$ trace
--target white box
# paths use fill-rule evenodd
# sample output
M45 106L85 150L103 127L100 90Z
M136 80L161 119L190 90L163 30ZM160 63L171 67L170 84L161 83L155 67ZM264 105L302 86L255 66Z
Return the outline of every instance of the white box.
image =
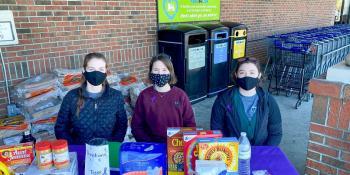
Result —
M26 172L25 175L77 175L79 174L78 170L78 166L77 153L75 152L71 152L69 153L70 161L70 166L64 169L57 169L53 167L50 169L46 170L42 170L38 169L36 162L36 159L34 159L34 160Z

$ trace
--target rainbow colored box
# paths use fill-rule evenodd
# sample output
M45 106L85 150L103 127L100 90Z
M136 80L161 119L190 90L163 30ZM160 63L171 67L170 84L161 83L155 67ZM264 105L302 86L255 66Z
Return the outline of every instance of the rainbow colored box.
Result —
M197 139L202 138L219 138L223 137L221 131L217 130L210 130L204 131L206 130L202 131L195 131L185 132L183 133L184 143L184 174L187 175L191 175L195 174L195 162L198 158L198 144Z
M199 139L197 140L198 144L199 156L198 155L199 160L219 160L224 161L227 167L227 172L237 172L238 170L238 147L239 143L237 139L234 137L229 137L225 138L209 138Z

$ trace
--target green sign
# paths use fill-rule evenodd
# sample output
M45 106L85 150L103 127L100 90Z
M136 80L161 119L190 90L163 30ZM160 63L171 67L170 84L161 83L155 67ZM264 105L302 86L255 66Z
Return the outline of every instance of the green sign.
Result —
M158 0L158 15L159 23L167 23L182 22L201 21L220 20L220 0Z

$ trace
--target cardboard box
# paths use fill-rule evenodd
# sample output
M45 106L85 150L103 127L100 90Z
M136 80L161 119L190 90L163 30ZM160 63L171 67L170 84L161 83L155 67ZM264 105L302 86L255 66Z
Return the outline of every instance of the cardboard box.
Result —
M202 131L193 131L185 132L183 133L184 143L184 174L187 175L193 175L195 172L195 162L198 158L198 144L197 139L200 138L219 138L223 137L221 131L217 130L210 130L204 131L206 130Z
M183 175L184 173L184 162L183 153L184 149L183 136L183 132L190 131L196 131L196 128L190 127L174 127L172 128L168 128L167 131L167 145L168 165L168 175Z
M227 172L237 172L238 170L238 147L239 143L237 139L233 137L229 137L227 138L216 138L202 139L198 139L199 157L198 155L199 160L219 160L224 161L227 167Z
M5 163L7 166L26 165L30 165L32 162L34 158L33 148L33 144L30 142L26 143L24 143L16 145L8 146L0 146L0 161Z

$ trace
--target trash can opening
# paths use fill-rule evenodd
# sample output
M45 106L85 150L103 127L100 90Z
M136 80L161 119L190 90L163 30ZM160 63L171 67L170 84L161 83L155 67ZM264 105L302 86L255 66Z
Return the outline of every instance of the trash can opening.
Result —
M193 35L189 36L189 41L187 42L191 45L204 43L206 39L206 35L205 34L202 34L198 35Z

